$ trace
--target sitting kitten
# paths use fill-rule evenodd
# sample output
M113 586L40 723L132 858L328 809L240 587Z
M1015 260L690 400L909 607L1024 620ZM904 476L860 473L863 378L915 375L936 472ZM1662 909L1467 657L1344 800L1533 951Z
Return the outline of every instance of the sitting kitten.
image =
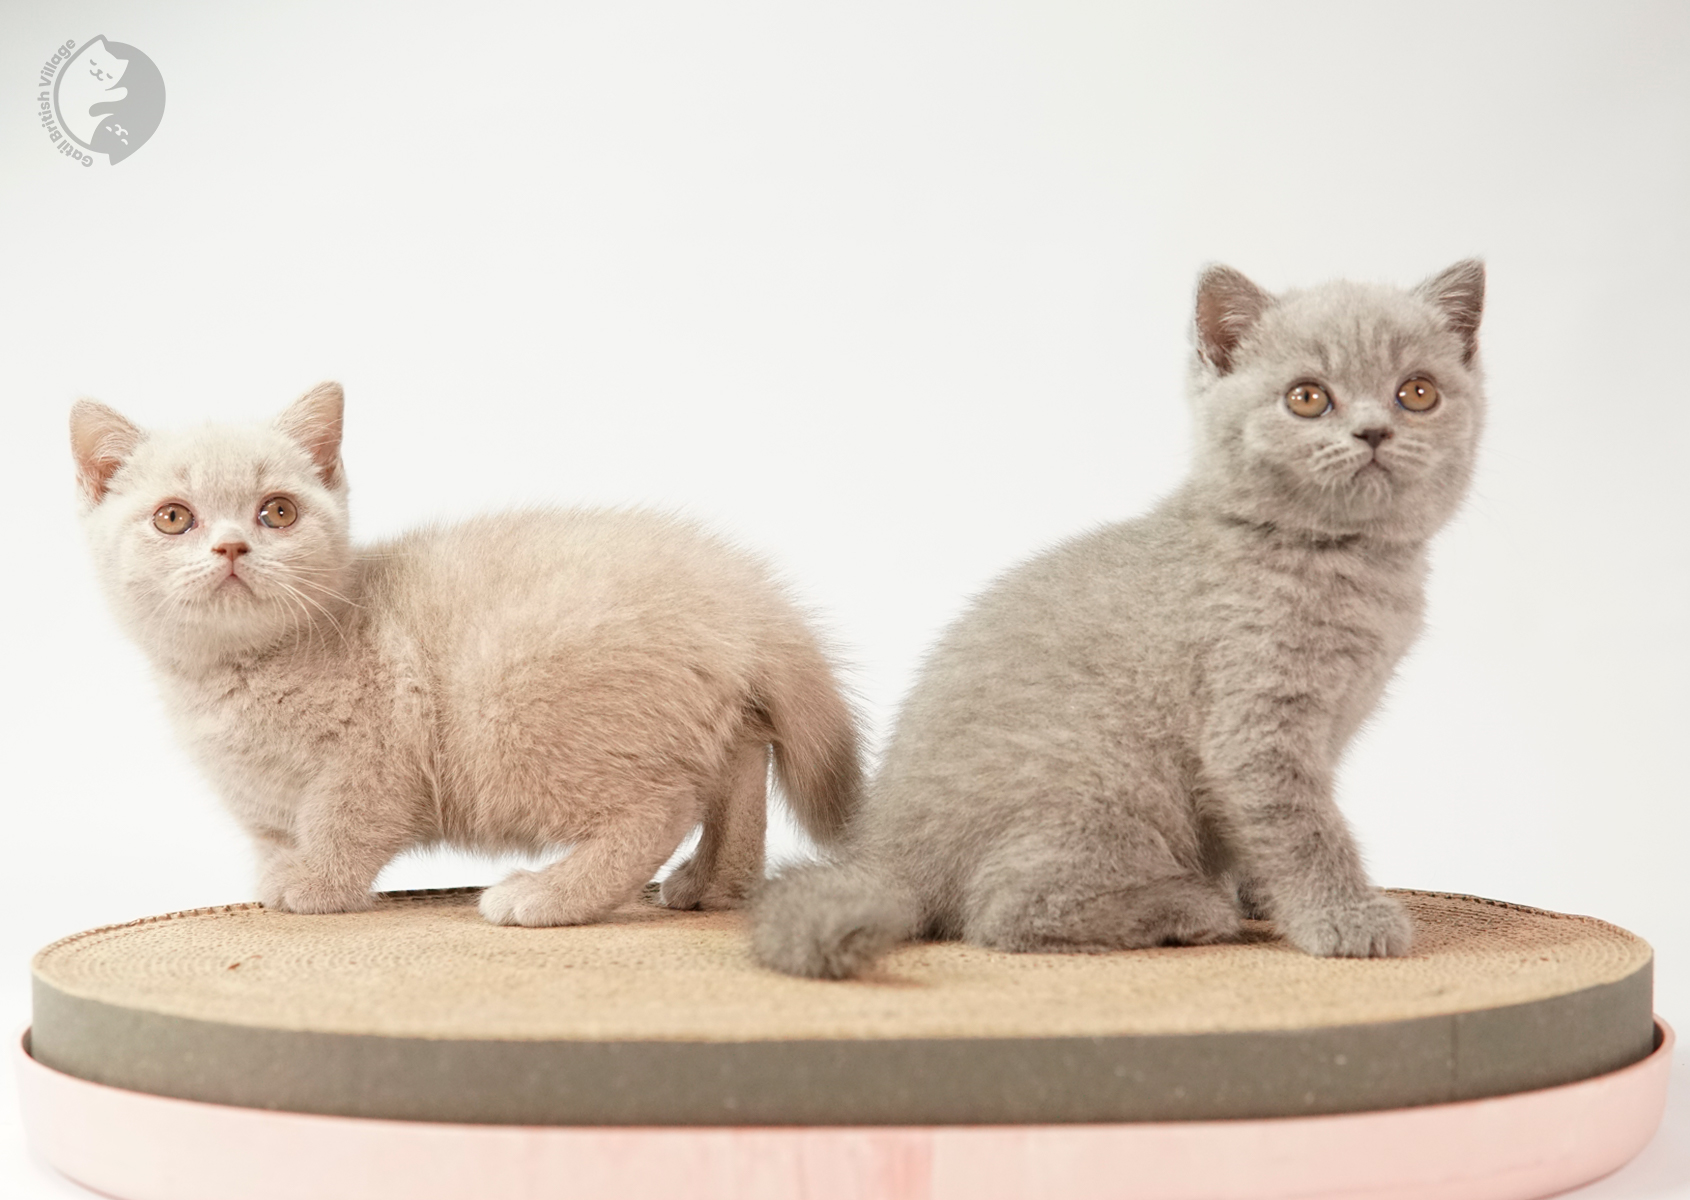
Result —
M573 849L546 869L516 872L481 896L481 913L497 924L554 925L593 922L636 894L701 820L699 850L663 882L662 902L677 908L736 906L761 877L769 752L799 819L820 840L835 836L858 799L859 769L854 721L811 630L758 562L681 522L638 511L523 511L422 530L364 549L350 544L341 453L342 389L326 383L299 399L274 425L144 434L111 409L83 400L71 410L72 440L98 574L117 617L153 661L170 717L259 850L264 905L317 914L366 908L381 867L406 848L440 842L484 851Z
M754 951L763 964L800 976L850 977L893 943L914 937L955 938L1010 951L1090 951L1234 939L1243 914L1269 917L1292 944L1313 955L1404 955L1412 925L1398 902L1374 890L1331 792L1336 763L1420 627L1428 540L1460 505L1472 468L1484 407L1475 349L1485 274L1469 260L1409 292L1340 282L1274 298L1231 269L1211 268L1199 283L1191 393L1197 420L1195 465L1186 483L1147 517L1083 535L1011 571L980 596L933 650L899 718L883 764L837 858L779 875L755 904Z

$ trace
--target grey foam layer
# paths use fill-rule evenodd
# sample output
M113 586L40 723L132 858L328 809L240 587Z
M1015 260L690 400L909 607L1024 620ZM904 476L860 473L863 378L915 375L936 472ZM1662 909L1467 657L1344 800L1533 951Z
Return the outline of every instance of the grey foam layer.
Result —
M900 1125L1149 1121L1278 1117L1375 1110L1474 1099L1559 1085L1617 1070L1647 1056L1654 1048L1651 963L1620 980L1529 1003L1407 1020L1305 1029L1145 1036L910 1039L821 1039L757 1042L460 1040L294 1031L177 1017L70 995L36 978L31 1051L43 1065L89 1081L163 1096L271 1110L442 1122L567 1125Z

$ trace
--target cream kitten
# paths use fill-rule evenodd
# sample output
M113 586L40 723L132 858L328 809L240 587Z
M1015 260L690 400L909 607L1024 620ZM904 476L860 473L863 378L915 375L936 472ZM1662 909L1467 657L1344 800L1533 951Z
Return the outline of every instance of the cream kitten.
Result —
M1463 500L1485 410L1476 346L1485 272L1469 260L1409 291L1339 282L1273 297L1227 267L1209 270L1198 285L1191 384L1197 451L1189 480L1147 516L1082 535L1006 573L951 627L925 663L842 855L774 879L758 904L753 945L763 963L801 976L848 977L905 937L949 937L1016 951L1104 950L1235 938L1243 915L1269 917L1292 944L1314 955L1403 955L1413 934L1406 911L1372 886L1332 791L1337 762L1419 629L1428 542Z
M635 895L696 825L704 824L698 851L664 881L660 898L672 908L736 906L761 877L769 754L799 821L820 840L835 837L858 799L859 771L855 724L814 634L758 561L678 521L638 511L520 511L426 529L366 548L351 544L341 455L342 389L331 382L304 395L272 425L145 434L109 408L83 400L71 410L72 442L97 571L116 616L153 662L168 712L206 773L259 847L263 904L312 914L366 908L379 870L405 848L441 843L484 851L572 849L545 869L517 872L482 895L481 912L497 924L556 925L592 922Z

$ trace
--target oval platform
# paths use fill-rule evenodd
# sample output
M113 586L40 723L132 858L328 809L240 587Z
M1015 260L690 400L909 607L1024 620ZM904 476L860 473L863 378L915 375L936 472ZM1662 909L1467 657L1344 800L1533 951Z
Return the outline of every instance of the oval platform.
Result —
M839 1196L1544 1195L1612 1170L1648 1141L1664 1104L1666 1067L1650 1012L1652 955L1643 941L1606 923L1458 896L1398 892L1416 919L1417 951L1399 960L1313 960L1258 931L1246 943L1089 956L1005 955L953 944L905 946L873 978L844 984L788 979L752 965L738 914L675 913L639 904L599 926L538 930L487 926L468 891L389 895L370 913L308 917L243 905L171 915L73 936L43 950L35 962L35 1021L20 1072L30 1130L49 1162L117 1197L493 1195L463 1182L496 1169L499 1195ZM267 1169L234 1189L222 1163L231 1145ZM369 1173L410 1183L388 1191Z
M1574 1084L1491 1099L1368 1113L1258 1120L1007 1126L870 1127L608 1128L448 1124L305 1115L174 1100L90 1083L44 1068L19 1047L16 1056L25 1124L37 1152L66 1175L119 1200L609 1200L656 1196L672 1200L1352 1200L1533 1200L1597 1179L1632 1159L1652 1137L1664 1110L1672 1047L1672 1032L1662 1025L1656 1052L1629 1068Z

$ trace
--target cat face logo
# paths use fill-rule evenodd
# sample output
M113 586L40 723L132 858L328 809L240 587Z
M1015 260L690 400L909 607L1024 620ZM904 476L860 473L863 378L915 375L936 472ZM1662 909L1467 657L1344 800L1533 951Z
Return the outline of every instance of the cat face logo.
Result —
M44 111L42 120L54 142L64 139L61 152L87 164L93 160L76 149L105 154L113 166L140 148L159 127L165 104L165 90L161 73L149 57L131 45L109 41L98 35L70 54L68 42L43 66L41 84L51 81L50 112ZM48 94L42 93L42 108L48 110Z

